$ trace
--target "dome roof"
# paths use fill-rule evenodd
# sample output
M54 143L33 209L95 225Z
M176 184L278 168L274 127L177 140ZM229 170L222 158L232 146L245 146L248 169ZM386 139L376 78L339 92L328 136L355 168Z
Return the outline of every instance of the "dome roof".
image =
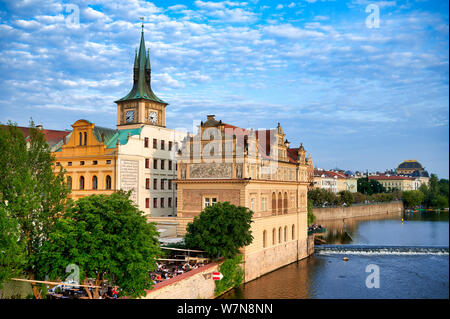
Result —
M398 167L400 169L423 169L422 165L417 161L415 160L405 160L405 161L401 163Z

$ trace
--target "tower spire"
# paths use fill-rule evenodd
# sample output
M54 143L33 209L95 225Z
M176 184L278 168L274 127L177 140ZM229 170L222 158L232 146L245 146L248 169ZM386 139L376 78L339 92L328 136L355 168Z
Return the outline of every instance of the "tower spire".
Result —
M134 80L133 87L129 93L124 97L118 101L132 100L141 98L146 99L165 104L167 105L167 103L158 98L153 92L151 88L151 81L150 60L149 51L146 52L145 42L144 37L144 22L143 24L144 17L140 17L141 22L141 37L140 44L138 52L136 51L135 55L133 71L133 78Z

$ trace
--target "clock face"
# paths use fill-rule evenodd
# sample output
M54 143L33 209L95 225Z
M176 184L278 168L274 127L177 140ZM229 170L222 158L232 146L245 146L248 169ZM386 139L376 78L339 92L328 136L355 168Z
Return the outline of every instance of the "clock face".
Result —
M149 113L149 121L152 123L156 123L158 118L158 116L157 112L152 111L152 112Z
M126 114L126 122L129 123L134 121L134 110L130 110L132 111L127 111Z

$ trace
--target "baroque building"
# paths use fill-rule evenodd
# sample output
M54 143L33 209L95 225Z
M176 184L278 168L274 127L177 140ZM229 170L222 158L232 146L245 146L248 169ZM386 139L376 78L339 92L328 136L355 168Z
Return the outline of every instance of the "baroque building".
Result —
M133 71L133 85L131 91L124 97L116 101L117 107L117 118L116 129L99 127L87 120L78 120L72 125L73 131L65 138L60 140L53 153L57 163L66 169L68 182L72 189L71 198L76 199L93 194L109 194L120 189L131 192L131 198L139 208L149 217L176 216L176 186L173 182L177 175L176 151L180 142L186 134L166 127L166 116L165 109L168 104L155 95L151 87L151 79L150 56L145 47L144 32L142 28L139 51L135 53Z
M208 115L206 121L201 123L197 134L188 136L183 141L178 160L178 177L175 181L178 185L178 226L177 233L180 237L185 234L187 224L207 206L226 201L238 206L245 206L254 212L251 230L254 237L252 244L243 248L245 281L249 281L275 269L307 256L307 188L309 184L308 167L305 150L302 145L298 148L291 148L280 124L275 129L263 130L244 129L216 120L214 115Z

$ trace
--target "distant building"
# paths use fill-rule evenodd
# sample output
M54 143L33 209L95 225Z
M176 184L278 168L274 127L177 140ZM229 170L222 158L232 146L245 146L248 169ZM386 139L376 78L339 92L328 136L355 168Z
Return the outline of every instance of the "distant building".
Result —
M344 171L331 171L316 169L314 172L314 188L320 188L328 190L337 193L343 191L357 192L357 179L352 176L346 175Z
M391 191L398 190L403 191L418 190L421 185L428 182L428 178L418 178L407 176L374 175L369 176L369 180L371 179L376 180L382 184L386 191Z
M36 129L40 130L44 137L51 150L65 137L71 133L71 131L69 130L54 130L44 129L42 125L38 125L37 124ZM30 136L30 127L26 127L18 126L16 127L23 133L28 144ZM0 127L4 128L8 128L8 126L6 125L0 125Z
M398 175L409 175L414 173L419 175L421 174L425 171L422 165L416 160L406 160L399 164L399 165L396 170L396 171Z

